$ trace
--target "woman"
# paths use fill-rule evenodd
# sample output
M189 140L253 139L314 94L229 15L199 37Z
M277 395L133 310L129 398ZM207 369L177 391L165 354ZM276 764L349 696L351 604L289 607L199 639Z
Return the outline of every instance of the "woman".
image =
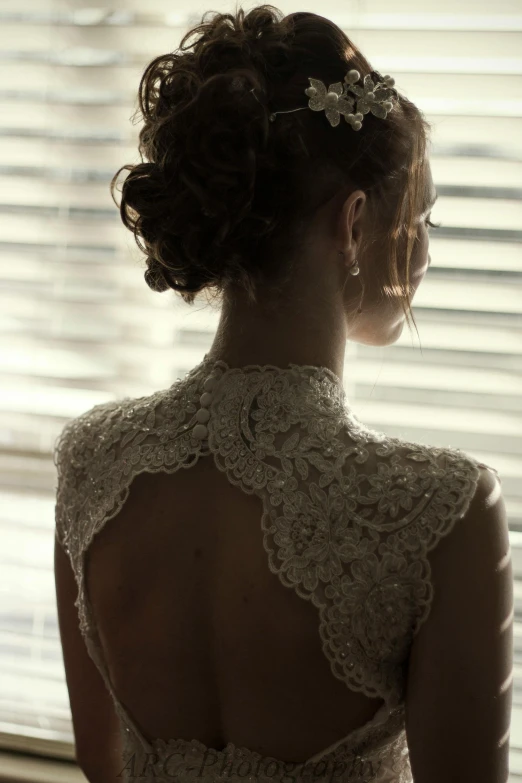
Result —
M175 289L190 304L201 290L219 295L222 308L218 330L206 357L182 379L150 396L100 404L67 425L57 446L56 581L61 635L79 764L91 782L221 780L416 783L498 783L507 780L511 699L512 576L505 508L496 471L458 450L411 443L371 430L355 417L344 392L345 340L374 345L392 345L401 334L414 294L429 266L429 214L436 198L427 151L429 126L419 110L375 70L335 23L312 13L283 14L270 5L248 11L212 15L184 37L178 53L159 56L146 68L140 87L140 150L149 160L130 167L122 191L121 216L147 255L146 282L155 290Z

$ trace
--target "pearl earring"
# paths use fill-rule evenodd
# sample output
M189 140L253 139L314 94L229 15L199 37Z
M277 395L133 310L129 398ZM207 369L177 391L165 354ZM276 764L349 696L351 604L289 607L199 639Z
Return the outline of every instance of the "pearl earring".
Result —
M349 273L354 276L359 274L360 273L360 269L357 260L355 260L353 265L349 268ZM344 256L344 251L340 250L339 252L338 250L338 254Z

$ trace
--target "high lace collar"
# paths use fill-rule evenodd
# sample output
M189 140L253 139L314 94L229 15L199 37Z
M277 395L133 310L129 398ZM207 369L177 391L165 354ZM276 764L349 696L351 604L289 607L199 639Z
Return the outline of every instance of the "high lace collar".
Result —
M256 364L241 365L237 367L232 367L223 360L214 358L205 353L203 358L199 365L195 369L210 372L214 369L218 369L222 372L219 374L232 373L264 372L289 373L296 375L306 376L313 374L317 379L330 381L336 387L344 394L345 390L343 380L333 371L329 368L321 365L311 365L305 364L289 363L284 367L271 364L260 365Z

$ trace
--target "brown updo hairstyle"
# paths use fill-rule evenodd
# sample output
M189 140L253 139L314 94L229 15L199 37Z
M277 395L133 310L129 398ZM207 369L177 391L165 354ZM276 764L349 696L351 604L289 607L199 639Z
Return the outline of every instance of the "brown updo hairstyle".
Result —
M197 293L207 288L217 293L240 291L255 303L258 284L268 283L275 296L276 288L291 278L295 260L306 243L306 229L316 209L341 192L364 189L375 229L365 243L386 242L391 251L385 268L379 270L382 295L400 297L407 320L411 313L409 270L411 253L417 232L416 221L424 209L425 168L424 163L430 125L414 104L402 95L385 120L368 113L359 132L341 119L339 126L331 127L323 112L303 111L277 115L275 122L269 122L270 112L308 106L305 91L311 75L328 85L341 80L349 69L376 74L360 51L334 22L308 11L285 15L272 5L261 5L247 12L236 6L235 14L207 12L200 23L183 37L178 51L157 56L145 69L139 87L139 108L145 122L139 133L140 164L122 166L110 181L113 200L116 179L122 170L130 171L123 183L120 212L123 223L133 232L139 248L146 253L146 283L156 292L174 288L188 304L193 302Z

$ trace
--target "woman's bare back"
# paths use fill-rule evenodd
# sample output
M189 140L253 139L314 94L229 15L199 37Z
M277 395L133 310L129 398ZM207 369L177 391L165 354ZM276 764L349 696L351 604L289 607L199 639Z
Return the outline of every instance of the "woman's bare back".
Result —
M369 721L384 701L350 690L334 676L321 648L317 608L283 586L269 569L262 541L260 499L233 487L207 456L192 468L173 475L142 473L135 479L126 505L95 539L89 553L88 587L115 690L147 738L193 737L218 750L229 741L284 760L304 760Z

